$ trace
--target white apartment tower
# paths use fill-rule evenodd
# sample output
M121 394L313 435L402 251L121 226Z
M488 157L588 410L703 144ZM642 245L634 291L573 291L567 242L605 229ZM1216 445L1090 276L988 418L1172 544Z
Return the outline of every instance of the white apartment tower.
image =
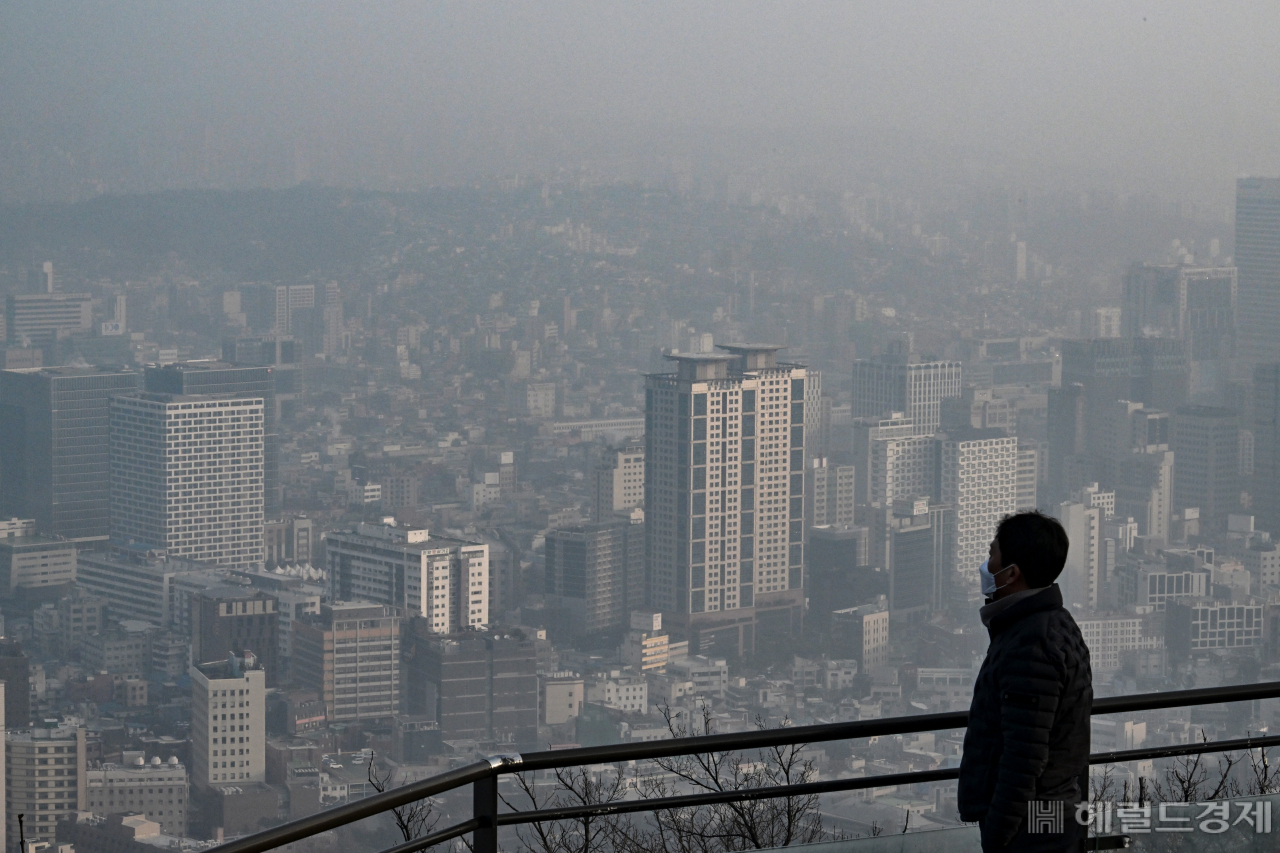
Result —
M396 527L393 523L373 524L361 522L355 530L330 532L325 535L331 601L360 601L393 606L426 619L433 633L448 634L489 625L490 577L489 545L430 535L428 531Z
M264 555L264 462L263 397L227 395L185 395L139 392L112 399L110 420L111 538L165 549L170 555L239 569L262 563Z
M242 658L231 653L226 660L193 664L190 670L193 697L191 734L192 766L191 781L202 790L265 780L265 672L253 654L246 652Z
M903 412L912 422L916 435L931 435L940 427L942 399L962 396L961 361L922 362L903 342L897 342L876 359L859 359L854 361L852 379L852 415L856 418L883 418L894 412Z
M726 353L667 356L676 362L676 373L651 374L646 381L646 460L645 507L650 605L668 615L670 624L687 632L693 651L738 654L755 646L757 619L783 631L797 628L803 605L803 556L806 369L802 366L777 362L777 346L736 344L719 346Z
M950 431L941 437L941 500L955 507L955 569L961 576L959 589L976 591L978 587L978 569L988 555L990 543L1000 520L1016 511L1017 439L997 428L971 429Z

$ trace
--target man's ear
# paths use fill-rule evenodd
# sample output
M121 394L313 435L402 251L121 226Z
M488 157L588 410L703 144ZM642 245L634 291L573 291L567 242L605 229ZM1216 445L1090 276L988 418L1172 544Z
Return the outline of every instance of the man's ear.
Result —
M1006 584L1011 586L1019 583L1019 581L1026 582L1025 577L1019 565L1015 563L1007 567L1008 574Z

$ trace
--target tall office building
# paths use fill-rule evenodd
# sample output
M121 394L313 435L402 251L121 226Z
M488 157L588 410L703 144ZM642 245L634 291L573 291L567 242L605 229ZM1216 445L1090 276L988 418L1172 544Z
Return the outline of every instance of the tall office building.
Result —
M222 350L222 361L237 366L272 367L272 397L273 401L272 422L277 424L292 416L303 393L302 346L294 337L286 335L266 335L262 336L224 339Z
M1185 341L1168 338L1124 338L1118 339L1070 340L1063 342L1062 384L1064 389L1077 382L1081 387L1086 446L1092 445L1103 430L1102 421L1108 408L1118 399L1139 402L1148 407L1171 411L1186 402L1190 374Z
M1174 507L1179 510L1191 507L1199 508L1202 528L1206 525L1225 530L1227 515L1239 511L1242 486L1239 475L1239 417L1234 409L1207 406L1183 406L1175 411L1171 420L1170 447L1175 454Z
M360 523L355 530L327 532L325 545L331 601L363 601L400 608L408 614L425 618L434 632L444 634L482 628L490 623L490 558L488 545L429 534L427 530L414 530L387 524Z
M30 660L17 639L9 638L0 638L0 681L8 687L4 695L3 708L5 726L14 729L24 729L31 724L30 683Z
M1251 178L1238 179L1235 236L1235 260L1239 273L1239 355L1245 366L1280 361L1280 264L1280 178Z
M218 659L234 648L252 650L266 674L266 686L275 687L279 680L279 601L269 593L251 588L227 585L197 593L191 600L192 633L191 652L192 660L201 662Z
M894 412L901 412L911 419L916 435L929 435L937 431L941 425L942 400L962 396L961 365L958 361L921 362L916 354L910 352L905 342L895 342L886 353L875 359L860 359L853 362L852 395L852 415L856 418L883 418Z
M6 340L13 345L45 347L58 338L74 332L88 333L92 327L92 298L91 294L61 293L49 293L35 294L10 294L6 300Z
M987 557L990 544L1000 519L1016 511L1017 439L997 429L951 431L940 438L941 501L954 507L954 567L959 576L959 591L976 594L979 567Z
M34 519L40 533L71 539L106 539L110 533L109 441L110 398L138 390L139 374L122 369L53 367L0 372L0 516Z
M319 616L306 616L294 623L293 651L291 666L295 679L301 686L318 691L325 706L327 721L332 724L376 719L389 719L400 713L401 671L401 618L396 607L360 602L336 602L322 605Z
M887 599L890 616L894 619L918 619L949 605L953 570L953 538L955 534L955 510L950 506L930 503L927 496L896 499L888 508L876 508L872 531L878 560L888 576L889 588Z
M275 397L275 368L267 365L234 365L216 361L191 361L146 368L143 391L184 395L229 394L261 397L264 401L263 434L263 518L274 520L280 516L282 501L278 455L279 439Z
M805 367L778 362L776 345L722 345L725 354L673 355L677 372L649 375L646 382L646 518L650 605L665 612L669 627L686 632L693 652L736 655L755 648L757 632L798 632L803 613L804 517Z
M631 611L643 608L645 599L644 568L645 527L642 513L637 510L634 518L616 517L601 522L547 531L545 551L545 591L548 604L561 611L565 618L561 626L571 634L576 635L627 628Z
M1280 536L1280 363L1257 364L1253 372L1253 473L1251 487L1253 506L1259 528Z
M318 540L318 532L313 521L305 517L289 517L281 519L268 521L264 524L265 550L265 564L270 568L287 565L302 565L311 563L313 551Z
M852 425L851 442L855 474L855 504L878 503L884 507L900 496L933 493L936 476L934 441L932 435L917 434L914 421L900 412L892 412L885 418L855 418Z
M1065 383L1059 388L1049 388L1047 396L1047 494L1039 497L1050 505L1066 500L1071 493L1090 481L1094 468L1089 453L1085 405L1086 399L1084 385L1078 383Z
M1237 350L1237 269L1233 267L1194 267L1186 265L1134 264L1126 275L1124 282L1124 331L1126 338L1153 337L1176 338L1185 341L1190 370L1189 390L1192 394L1221 395L1231 377L1231 366Z
M193 662L190 671L192 686L192 723L191 727L192 783L201 790L230 787L265 780L265 753L266 731L265 706L265 672L250 651L234 650L223 659L207 662Z
M138 392L112 400L110 428L112 520L112 539L164 548L170 555L237 568L247 568L263 561L263 397L222 395L191 396Z
M249 319L250 324L255 330L265 334L288 334L292 332L296 312L316 307L316 286L310 283L289 285L266 283L256 283L241 286L241 300Z
M608 448L592 471L593 517L594 521L605 521L615 513L644 506L644 443L639 441L626 443L622 446Z
M422 629L422 623L415 620L406 651L406 702L408 714L425 715L436 722L444 740L467 739L531 746L537 739L539 693L537 651L532 640L507 636L487 636L470 633L444 637Z

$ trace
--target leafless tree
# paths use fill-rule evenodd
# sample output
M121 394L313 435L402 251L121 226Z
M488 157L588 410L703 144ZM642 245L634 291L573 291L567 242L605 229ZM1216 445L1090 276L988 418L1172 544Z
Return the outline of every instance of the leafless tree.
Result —
M428 798L392 809L396 824L406 842L431 832L439 821L439 816L435 814L433 806ZM389 767L380 770L376 768L374 757L370 756L367 768L367 779L371 787L379 793L404 784L409 781L402 776L397 782L393 782L394 770Z
M739 801L696 808L654 811L650 820L627 835L628 853L658 849L688 853L722 853L814 843L825 839L817 795ZM813 760L804 756L805 744L761 748L752 758L735 751L714 751L654 760L662 774L640 779L638 793L644 798L661 798L687 793L706 793L736 791L803 784L817 777ZM706 706L692 716L663 705L660 709L672 738L685 738L715 733L714 717ZM762 720L757 719L758 728L766 728Z
M1218 756L1216 767L1210 769L1203 753L1174 759L1165 769L1163 783L1153 780L1152 787L1153 800L1167 803L1182 802L1187 803L1212 801L1242 793L1240 788L1233 778L1233 770L1240 761L1242 756L1229 753L1223 753ZM1202 729L1200 733L1202 742L1209 742Z
M524 848L539 853L601 853L625 848L630 822L624 816L604 815L569 820L530 823L517 829L517 836ZM518 803L529 811L570 806L607 804L623 799L626 794L626 783L620 768L611 768L612 772L594 774L586 767L556 769L554 774L555 784L547 793L539 793L536 775L527 773L515 774L515 782L526 803ZM519 810L505 795L499 794L503 802L511 810Z
M1280 768L1272 764L1267 748L1254 748L1246 751L1250 766L1252 777L1246 781L1244 793L1251 796L1268 794L1280 792Z

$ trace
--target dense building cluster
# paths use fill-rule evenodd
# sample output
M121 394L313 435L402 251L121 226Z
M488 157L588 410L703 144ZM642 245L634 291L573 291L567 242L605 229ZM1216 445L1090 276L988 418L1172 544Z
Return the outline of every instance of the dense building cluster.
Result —
M1060 519L1072 542L1060 587L1090 649L1097 695L1257 679L1280 661L1280 180L1241 179L1233 257L1201 222L1166 255L1137 239L1118 256L1068 249L986 195L960 205L884 192L816 191L737 175L723 188L610 186L580 176L415 196L312 193L311 203L347 209L363 240L342 262L297 266L109 252L69 241L48 263L0 266L6 309L0 361L0 677L4 692L5 827L12 847L24 813L26 838L95 850L118 837L183 849L372 794L371 764L408 779L497 752L672 738L663 710L706 714L719 731L966 709L986 645L978 572L1000 519L1033 508ZM1175 710L1096 720L1094 750L1185 742L1203 729L1225 736L1280 723L1275 702L1190 720ZM960 736L943 732L812 749L822 774L875 775L954 764ZM832 800L823 810L862 827L905 809L922 823L955 824L954 795L890 784Z

